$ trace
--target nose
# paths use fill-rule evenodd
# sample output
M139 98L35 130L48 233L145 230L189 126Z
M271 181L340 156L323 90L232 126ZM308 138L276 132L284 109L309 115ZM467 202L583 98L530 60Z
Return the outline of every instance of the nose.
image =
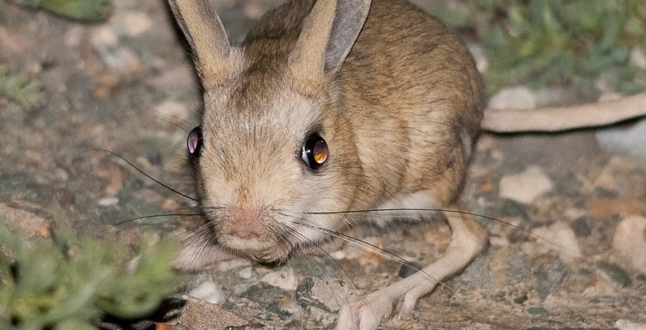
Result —
M230 216L230 220L231 222L229 230L229 234L244 240L257 239L260 237L260 230L262 226L262 213L260 209L243 207L235 207L231 209Z

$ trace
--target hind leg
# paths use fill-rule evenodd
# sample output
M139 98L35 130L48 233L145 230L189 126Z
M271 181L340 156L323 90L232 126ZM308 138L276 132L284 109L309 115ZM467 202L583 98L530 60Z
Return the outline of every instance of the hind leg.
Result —
M375 330L381 321L388 319L395 313L402 316L412 311L418 299L433 290L439 282L443 281L464 269L485 247L487 239L486 233L470 215L466 214L447 213L447 219L452 231L452 240L444 255L438 260L414 274L368 295L364 299L347 304L340 311L336 330ZM447 210L465 211L464 207L459 203L448 207Z

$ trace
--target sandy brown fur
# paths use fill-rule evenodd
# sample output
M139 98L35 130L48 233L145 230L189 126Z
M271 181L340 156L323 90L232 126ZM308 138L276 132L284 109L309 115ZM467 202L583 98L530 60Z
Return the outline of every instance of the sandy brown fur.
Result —
M478 134L482 115L480 78L470 55L458 39L440 22L404 0L377 0L371 1L323 0L292 1L266 14L241 45L229 46L218 21L205 30L205 20L217 19L217 15L200 5L200 12L191 7L192 0L174 0L171 6L194 52L196 66L205 90L201 127L204 132L203 149L199 158L194 160L199 200L209 230L198 247L188 247L178 259L181 267L195 268L229 254L266 262L284 260L294 251L326 241L331 235L370 217L342 212L390 207L435 207L450 210L465 210L459 200L474 138ZM379 322L395 313L404 314L411 311L419 297L429 292L442 280L462 270L482 249L487 235L468 214L447 217L453 232L453 240L444 257L415 275L395 283L357 302L350 302L340 313L338 329L375 329ZM312 171L304 166L298 156L303 141L312 133L320 134L329 146L329 160L320 170ZM204 42L214 42L212 51Z

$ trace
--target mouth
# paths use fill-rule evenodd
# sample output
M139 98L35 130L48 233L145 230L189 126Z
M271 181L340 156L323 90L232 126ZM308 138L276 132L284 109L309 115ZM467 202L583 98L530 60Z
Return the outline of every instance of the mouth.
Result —
M220 245L224 247L227 250L241 257L250 259L255 262L266 264L279 264L285 262L289 257L292 251L293 247L286 238L276 239L276 240L260 242L256 240L243 240L230 237L227 239L220 240Z

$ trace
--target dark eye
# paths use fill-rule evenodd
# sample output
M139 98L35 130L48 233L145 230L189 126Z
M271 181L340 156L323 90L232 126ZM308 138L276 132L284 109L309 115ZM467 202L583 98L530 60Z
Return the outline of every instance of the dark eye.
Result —
M193 128L188 135L187 142L187 148L189 153L196 158L200 156L203 141L202 136L202 130L200 126L196 126L198 127Z
M315 133L309 136L304 143L302 147L301 158L306 165L312 169L315 170L325 163L328 158L329 154L329 150L326 142L320 135Z

